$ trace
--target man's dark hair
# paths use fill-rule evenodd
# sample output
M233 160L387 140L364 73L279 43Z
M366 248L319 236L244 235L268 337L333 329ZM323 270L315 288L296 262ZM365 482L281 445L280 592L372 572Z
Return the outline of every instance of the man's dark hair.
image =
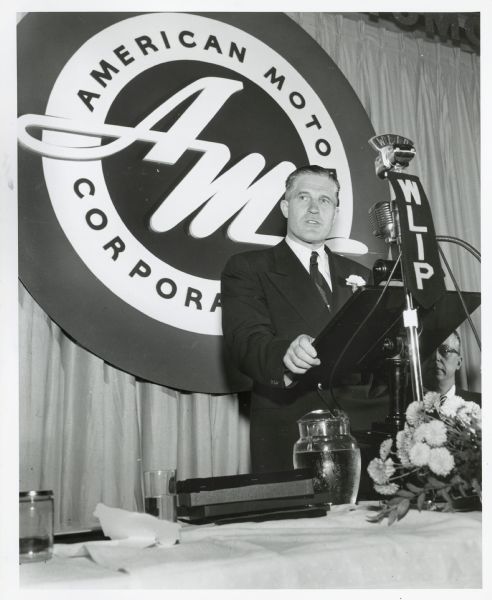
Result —
M326 176L336 184L337 192L337 206L339 206L339 198L340 184L337 178L336 170L326 168L316 165L306 165L298 168L291 173L290 173L285 182L285 191L288 192L293 186L296 179L302 175L307 174L323 175ZM284 194L285 199L285 193Z

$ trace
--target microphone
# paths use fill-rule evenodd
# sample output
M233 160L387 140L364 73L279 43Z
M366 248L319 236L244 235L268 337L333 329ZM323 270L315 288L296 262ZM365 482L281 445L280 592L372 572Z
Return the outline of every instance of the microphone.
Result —
M395 171L400 172L409 165L410 161L415 157L416 152L412 140L394 133L373 136L369 141L370 146L379 153L375 163L375 168L377 176L384 179L389 171Z
M396 134L389 133L373 136L369 141L370 146L379 153L375 163L376 174L381 178L387 178L390 172L400 173L407 167L416 154L413 142L406 137ZM373 233L376 237L384 239L387 244L396 243L400 234L400 226L397 203L393 200L376 202L369 210L369 215L373 228Z
M368 211L371 224L373 228L373 235L379 238L383 238L386 243L395 243L397 240L397 224L398 218L396 206L393 201L381 201L374 204Z
M368 211L371 224L373 228L373 235L379 238L383 238L386 243L392 244L397 242L398 228L397 229L398 215L396 204L394 201L381 201L374 204ZM375 262L373 266L373 277L374 285L381 285L386 283L395 263L393 260L384 260L380 259ZM395 286L402 286L402 282L401 263L399 263L391 281L390 285Z

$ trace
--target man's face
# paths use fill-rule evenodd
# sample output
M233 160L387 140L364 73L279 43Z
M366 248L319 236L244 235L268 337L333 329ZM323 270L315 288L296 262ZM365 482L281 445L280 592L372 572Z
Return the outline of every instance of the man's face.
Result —
M288 235L305 246L320 246L329 236L337 211L337 202L338 196L336 183L326 175L305 173L296 178L290 190L286 192L286 197L281 202L281 209L283 214L287 219L287 231Z
M455 372L460 368L462 361L460 350L459 342L455 335L451 334L423 364L423 383L427 389L439 391L439 387L444 388L440 391L446 392L455 382Z

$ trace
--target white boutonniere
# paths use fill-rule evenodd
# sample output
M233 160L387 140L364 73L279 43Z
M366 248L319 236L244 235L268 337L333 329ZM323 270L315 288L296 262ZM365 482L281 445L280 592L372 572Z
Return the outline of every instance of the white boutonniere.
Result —
M366 281L360 276L353 274L346 278L346 284L352 287L352 291L354 294L358 289L363 287L366 285Z

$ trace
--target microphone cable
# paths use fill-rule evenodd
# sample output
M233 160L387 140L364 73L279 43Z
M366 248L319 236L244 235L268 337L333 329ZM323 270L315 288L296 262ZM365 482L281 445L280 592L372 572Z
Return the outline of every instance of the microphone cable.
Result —
M437 246L442 260L444 263L451 278L456 291L460 300L468 322L473 333L480 351L481 351L481 341L478 333L473 323L469 312L465 302L460 288L448 262L440 245ZM436 236L436 240L439 242L445 241L446 242L456 243L466 249L481 263L481 254L470 244L452 236Z
M401 259L401 250L388 277L388 279L374 305L349 339L338 356L331 371L328 387L332 402L340 411L342 409L336 399L333 389L333 385L334 375L343 357L352 343L374 312L380 303L393 277L397 267ZM316 387L319 396L325 405L331 410L321 393L321 383Z
M468 251L481 263L481 253L472 245L468 242L457 237L448 235L436 235L436 240L439 242L447 242L454 243L462 247Z

